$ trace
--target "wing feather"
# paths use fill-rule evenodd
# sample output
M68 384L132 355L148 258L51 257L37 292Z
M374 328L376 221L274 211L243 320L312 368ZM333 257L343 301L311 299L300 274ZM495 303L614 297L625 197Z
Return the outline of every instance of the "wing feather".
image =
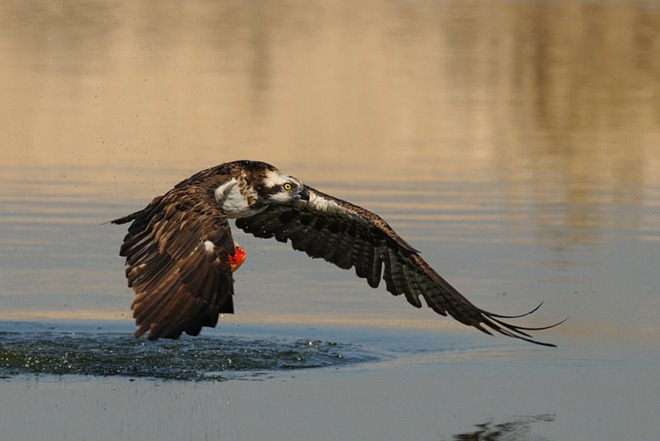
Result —
M227 217L212 202L211 186L187 185L180 184L165 195L154 199L145 209L113 221L118 224L132 222L119 253L126 258L126 274L129 285L135 292L132 308L137 327L136 338L147 332L150 339L179 337L183 332L196 336L203 326L216 326L219 313L233 313L233 281L227 254L233 254L234 245ZM211 242L213 246L209 247L207 242Z
M296 200L287 204L275 205L257 214L235 221L239 228L260 238L275 238L283 243L290 239L293 249L307 253L312 258L321 258L344 269L355 267L356 276L367 279L369 286L377 287L381 279L385 281L387 291L395 295L404 295L408 302L418 308L423 306L421 299L438 314L451 316L462 323L489 334L493 332L547 346L555 346L535 340L524 331L546 329L556 325L534 328L527 328L507 323L500 319L510 318L491 313L475 306L445 280L422 259L418 252L403 239L379 216L363 208L307 187L309 200Z

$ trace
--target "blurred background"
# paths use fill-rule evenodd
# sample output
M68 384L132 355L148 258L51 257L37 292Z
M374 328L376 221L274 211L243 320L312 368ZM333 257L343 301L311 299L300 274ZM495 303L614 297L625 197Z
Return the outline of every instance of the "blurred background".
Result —
M573 316L560 333L631 334L650 340L657 330L660 217L660 4L654 1L483 1L191 2L95 2L5 1L0 4L0 318L129 318L130 290L124 285L122 260L116 254L125 229L101 223L144 207L150 199L200 169L236 159L264 160L320 189L375 210L425 254L425 258L478 305L507 313L521 312L545 300L540 320ZM283 320L401 320L412 326L437 317L410 309L384 292L372 292L351 275L298 256L283 245L237 236L248 249L248 262L237 276L238 309L244 320L279 317Z

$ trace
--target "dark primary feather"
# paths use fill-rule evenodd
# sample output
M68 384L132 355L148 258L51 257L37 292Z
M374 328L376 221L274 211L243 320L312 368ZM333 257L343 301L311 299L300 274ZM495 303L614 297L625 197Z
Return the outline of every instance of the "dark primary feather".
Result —
M234 245L226 215L209 202L213 188L212 183L224 179L220 176L204 185L179 185L163 196L156 198L144 209L111 222L118 224L132 222L119 254L126 257L126 274L129 285L136 291L132 307L137 326L136 338L148 331L150 340L161 337L176 338L183 332L196 336L203 326L216 326L219 313L233 313L233 281L227 255L233 254ZM214 244L215 250L209 253L203 243L208 240Z
M370 286L376 288L383 279L389 292L395 295L404 295L409 303L419 308L423 305L420 297L436 312L442 315L449 315L461 322L489 334L493 331L541 345L555 346L534 340L526 331L546 329L556 325L546 327L528 328L506 323L500 319L515 317L500 316L481 309L471 303L427 264L416 250L395 233L387 223L370 211L307 187L311 197L309 202L299 201L286 205L273 206L268 210L246 218L238 219L235 224L245 231L261 238L274 238L282 242L290 241L293 248L305 252L311 257L324 259L344 269L354 267L357 275L366 279ZM330 208L323 210L327 205L322 200L329 201Z

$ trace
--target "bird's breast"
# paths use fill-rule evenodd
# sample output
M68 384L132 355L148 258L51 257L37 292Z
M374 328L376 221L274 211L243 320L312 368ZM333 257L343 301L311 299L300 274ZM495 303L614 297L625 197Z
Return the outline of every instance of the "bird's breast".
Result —
M258 213L263 210L263 207L258 207L256 203L257 199L257 195L253 188L245 185L241 185L241 182L233 177L231 180L217 187L215 191L215 197L217 202L229 218L239 218L251 216Z

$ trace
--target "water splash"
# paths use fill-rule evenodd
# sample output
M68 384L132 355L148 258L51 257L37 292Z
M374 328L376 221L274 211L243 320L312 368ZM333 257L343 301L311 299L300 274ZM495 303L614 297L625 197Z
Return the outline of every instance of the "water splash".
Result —
M235 336L186 338L179 340L165 340L153 342L133 339L129 334L86 331L80 332L42 331L29 333L6 331L0 332L0 378L24 374L54 375L114 376L167 379L188 381L203 380L222 380L230 376L253 375L264 372L339 366L372 360L377 357L353 345L318 340L244 337Z

